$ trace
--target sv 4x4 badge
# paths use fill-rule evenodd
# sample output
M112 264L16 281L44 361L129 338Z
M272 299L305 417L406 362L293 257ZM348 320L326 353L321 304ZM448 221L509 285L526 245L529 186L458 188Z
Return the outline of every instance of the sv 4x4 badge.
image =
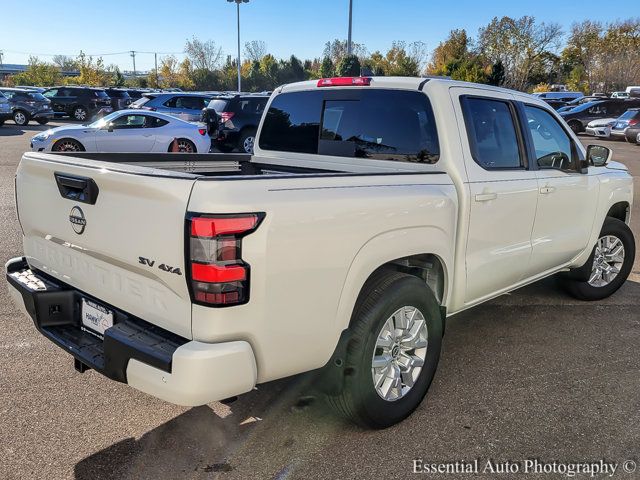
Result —
M173 267L163 263L159 265L158 264L158 268L166 272L175 274L182 275L182 273L179 267ZM155 264L155 260L151 260L147 258L139 256L139 263L152 268Z

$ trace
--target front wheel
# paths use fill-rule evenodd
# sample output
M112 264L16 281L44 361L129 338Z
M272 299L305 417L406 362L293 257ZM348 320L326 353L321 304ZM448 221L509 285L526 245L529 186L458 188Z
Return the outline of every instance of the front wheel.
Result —
M86 150L81 143L76 140L72 139L61 139L56 142L52 147L52 151L57 152L81 152Z
M46 125L49 121L49 119L47 118L39 118L41 119L37 119L37 123L39 123L41 125Z
M353 422L369 428L386 428L401 421L412 413L422 401L432 381L439 360L442 337L442 319L439 306L433 294L424 281L414 276L402 273L390 272L368 282L358 300L352 321L351 335L344 364L345 375L342 390L338 395L328 398L334 407Z
M596 244L589 259L584 266L571 272L560 280L569 294L581 300L593 301L605 298L613 294L624 284L632 269L635 258L635 243L632 231L624 222L614 218L607 218L604 224Z

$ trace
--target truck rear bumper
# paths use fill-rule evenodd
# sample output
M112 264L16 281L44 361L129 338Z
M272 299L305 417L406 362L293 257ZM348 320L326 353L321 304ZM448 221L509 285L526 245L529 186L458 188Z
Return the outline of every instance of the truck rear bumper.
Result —
M18 306L32 318L36 327L42 334L74 357L77 370L91 368L114 380L126 383L139 390L172 403L188 406L201 405L250 391L255 386L257 375L254 354L249 344L243 341L209 344L185 339L101 302L41 272L31 271L24 257L10 260L6 265L6 274L10 294ZM106 329L102 338L80 327L80 305L82 297L99 302L114 312L114 325Z

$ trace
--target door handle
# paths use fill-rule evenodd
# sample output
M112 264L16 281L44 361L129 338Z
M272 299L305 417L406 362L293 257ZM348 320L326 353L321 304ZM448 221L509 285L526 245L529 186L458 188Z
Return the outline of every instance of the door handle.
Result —
M542 194L549 194L555 192L555 187L550 186L540 187L539 192Z
M484 202L493 200L497 199L497 193L493 192L484 192L486 193L476 194L475 197L475 201L478 202Z

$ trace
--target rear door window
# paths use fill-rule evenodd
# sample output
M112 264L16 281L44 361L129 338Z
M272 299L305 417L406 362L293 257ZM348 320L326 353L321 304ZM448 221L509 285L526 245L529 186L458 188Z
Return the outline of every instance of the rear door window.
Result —
M372 89L360 89L351 91L344 90L330 92L314 91L283 94L276 97L269 108L261 134L260 147L266 150L280 150L359 158L427 163L435 163L439 157L438 137L432 109L427 97L419 92Z
M486 169L524 168L521 144L518 138L514 111L510 102L491 98L469 97L461 97L463 113L472 156L477 164Z

